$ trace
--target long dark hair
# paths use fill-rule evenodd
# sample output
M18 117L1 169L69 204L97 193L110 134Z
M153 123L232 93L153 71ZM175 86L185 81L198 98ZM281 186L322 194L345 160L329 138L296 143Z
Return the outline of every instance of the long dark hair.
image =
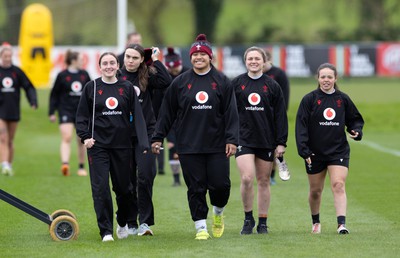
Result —
M139 66L137 70L138 74L139 82L139 87L144 93L146 90L148 85L148 81L150 73L154 73L154 71L152 71L150 67L148 67L145 61L145 59ZM131 44L127 46L124 52L124 56L127 49L133 49L140 53L140 55L143 59L145 55L145 50L141 45L137 44Z
M79 56L79 52L70 50L71 49L68 49L65 55L65 62L67 66L71 65L73 60L77 60Z
M101 65L101 61L104 56L109 55L113 56L116 60L117 64L119 64L118 58L115 53L111 52L105 52L102 54L101 55L98 62L99 66Z
M330 69L335 72L334 73L335 78L337 78L337 70L335 66L333 64L329 63L324 63L320 65L317 70L317 78L319 78L320 72L322 69L326 68ZM335 90L339 90L339 88L336 82L334 84L334 88ZM320 87L319 82L317 88L318 89Z

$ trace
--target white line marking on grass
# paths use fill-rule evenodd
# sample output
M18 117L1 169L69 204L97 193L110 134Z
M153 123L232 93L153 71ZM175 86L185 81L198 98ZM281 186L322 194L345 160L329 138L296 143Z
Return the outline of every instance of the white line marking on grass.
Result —
M356 143L360 143L368 146L369 147L382 152L393 155L399 157L400 157L400 151L397 150L384 147L376 143L369 141L363 140L359 142Z

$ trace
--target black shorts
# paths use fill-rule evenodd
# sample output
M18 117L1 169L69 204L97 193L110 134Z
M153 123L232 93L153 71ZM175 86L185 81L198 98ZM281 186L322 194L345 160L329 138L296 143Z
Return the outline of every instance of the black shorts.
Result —
M343 166L349 168L349 158L345 158L347 159L338 159L326 161L322 160L312 160L312 161L311 165L308 165L306 161L305 163L305 167L306 167L307 174L317 174L321 172L331 165L336 165Z
M249 154L253 154L257 157L261 159L266 161L273 162L274 160L274 151L276 150L271 149L257 148L253 148L242 146L238 146L237 151L235 155L235 159L236 158L242 155Z
M75 115L66 113L62 113L64 114L59 114L59 124L67 123L71 123L75 124Z

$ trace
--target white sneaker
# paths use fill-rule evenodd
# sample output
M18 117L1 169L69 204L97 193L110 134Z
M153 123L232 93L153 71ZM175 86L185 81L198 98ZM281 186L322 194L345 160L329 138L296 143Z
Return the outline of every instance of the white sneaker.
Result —
M290 179L290 173L287 166L286 162L283 158L282 163L277 157L276 160L275 158L277 166L278 164L279 174L279 178L280 176L281 180L286 181Z
M132 228L128 228L128 234L131 235L138 235L138 228L134 227Z
M13 176L14 174L12 168L9 166L3 166L2 170L2 174L10 176Z
M114 240L111 234L109 234L105 235L102 239L102 242L105 242L114 241Z
M315 223L312 225L312 229L311 233L314 234L320 234L321 232L321 224L319 223Z
M148 235L152 236L153 234L153 233L149 226L145 223L144 223L140 225L138 231L138 236Z
M127 238L129 234L128 233L128 226L126 225L123 227L119 227L121 226L117 225L116 233L118 238L121 239Z
M349 234L349 230L345 227L345 224L341 224L339 225L337 230L338 234Z

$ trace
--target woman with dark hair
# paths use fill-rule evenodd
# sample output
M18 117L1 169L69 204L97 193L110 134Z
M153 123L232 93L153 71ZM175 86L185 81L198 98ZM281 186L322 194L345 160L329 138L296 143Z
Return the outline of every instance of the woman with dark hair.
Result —
M340 234L348 234L349 230L346 227L346 220L347 200L345 188L345 184L348 173L350 154L350 148L346 136L345 131L349 132L349 137L357 141L362 139L362 132L364 121L360 113L348 95L339 90L337 84L337 72L336 67L328 63L324 63L318 68L317 72L318 88L304 96L301 102L297 113L296 122L296 142L299 155L305 160L305 165L309 183L309 204L311 212L312 222L312 233L317 234L321 232L320 213L320 208L322 195L326 174L329 173L331 189L333 194L338 226L336 231Z
M60 155L62 164L61 171L64 176L70 176L70 168L69 164L71 149L71 142L73 135L75 122L76 112L81 94L82 94L83 86L90 81L90 77L87 71L82 69L83 65L83 57L79 52L68 50L65 55L65 61L67 68L58 74L50 94L49 107L49 118L51 122L55 122L57 119L55 113L58 109L58 114L59 128L61 135ZM85 147L77 137L79 167L77 172L78 176L86 176L88 172L84 169L85 157Z
M117 56L110 52L105 52L100 57L99 62L101 77L89 82L85 86L80 99L76 116L76 128L77 134L87 149L92 195L100 234L104 242L113 241L113 203L109 185L109 177L111 177L113 191L115 192L118 209L116 213L118 226L116 230L117 238L122 239L128 237L128 219L134 190L130 181L131 167L130 163L132 148L131 138L133 129L138 137L138 147L144 154L148 149L147 133L143 116L139 102L132 84L128 81L117 79L116 74L119 68Z
M156 118L153 110L152 93L154 89L164 89L168 87L171 82L171 78L163 63L158 60L161 51L156 47L149 49L144 49L140 44L131 44L126 49L124 53L124 64L119 77L132 83L139 100L145 120L148 134L146 137L150 145L150 140L155 128ZM133 235L153 235L153 231L149 228L154 224L154 209L152 199L153 189L153 185L156 174L156 170L155 155L151 153L144 155L138 145L138 135L133 134L132 139L133 144L132 167L132 171L131 180L133 185L134 191L137 189L137 199L135 198L132 204L132 214L128 221L129 233ZM139 227L137 221L139 218Z

